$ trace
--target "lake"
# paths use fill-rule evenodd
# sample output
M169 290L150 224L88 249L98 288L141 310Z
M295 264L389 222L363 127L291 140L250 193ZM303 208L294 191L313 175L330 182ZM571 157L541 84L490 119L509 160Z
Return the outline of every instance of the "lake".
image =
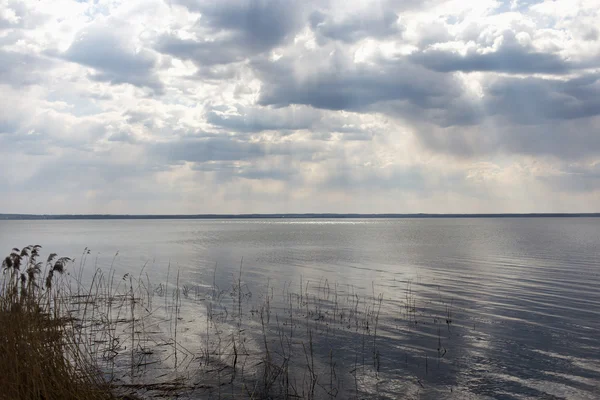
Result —
M207 316L207 298L216 286L228 297L230 288L243 285L248 322L266 298L277 323L282 325L294 292L307 327L313 329L315 353L324 372L318 384L315 397L332 398L334 385L336 398L358 397L450 399L479 398L510 399L600 399L600 218L435 218L431 219L372 219L134 220L106 220L0 221L0 251L8 255L11 248L40 243L45 254L52 252L76 258L77 266L86 247L92 250L86 255L84 275L90 280L95 268L114 269L116 276L144 274L150 282L163 282L174 291L176 273L181 287L194 288L197 301L182 299L182 340L197 341L206 327L191 315ZM360 309L353 301L357 299L371 326L353 326L349 314ZM248 342L260 350L260 326L247 322ZM231 305L225 304L222 311L231 315ZM266 332L275 331L273 319ZM359 365L365 373L356 378Z

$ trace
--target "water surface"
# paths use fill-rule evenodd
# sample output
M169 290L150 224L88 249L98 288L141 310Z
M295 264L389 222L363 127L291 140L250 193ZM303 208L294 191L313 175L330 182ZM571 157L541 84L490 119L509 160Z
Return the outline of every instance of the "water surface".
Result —
M335 288L342 295L383 296L379 326L380 365L373 395L385 398L498 398L599 399L600 393L600 218L500 218L496 219L228 220L160 220L0 221L0 250L5 253L28 244L41 244L45 251L79 258L85 246L91 249L86 262L86 270L113 265L118 274L138 274L142 268L154 282L166 281L168 271L179 271L181 282L206 286L214 282L223 289L236 280L242 265L242 279L252 293L262 293L267 285L274 291L306 285L317 291L326 286ZM344 354L357 346L352 336L339 334L332 344ZM406 312L409 296L415 307L414 322Z

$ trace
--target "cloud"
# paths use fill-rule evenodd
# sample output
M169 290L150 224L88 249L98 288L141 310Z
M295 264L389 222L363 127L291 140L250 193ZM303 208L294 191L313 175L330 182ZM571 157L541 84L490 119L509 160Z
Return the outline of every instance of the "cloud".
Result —
M297 158L310 158L316 149L310 145L280 142L276 143L249 141L228 137L211 135L207 137L188 138L175 140L169 142L152 144L148 146L151 154L164 159L172 163L186 162L199 163L214 161L242 161L256 159L271 155L285 155Z
M228 138L210 137L209 138L189 139L157 144L151 147L153 153L164 157L171 162L180 162L184 161L200 163L210 161L225 161L242 160L255 158L265 153L264 147L259 144L236 140L232 140Z
M315 125L321 118L320 113L312 109L305 107L293 107L282 109L274 109L267 107L248 107L237 105L234 113L226 113L215 110L208 110L206 120L212 124L236 132L259 132L267 130L282 131L309 129Z
M221 1L217 2L207 1L179 0L175 2L194 12L200 12L202 16L195 25L192 31L194 38L181 38L174 34L164 34L157 39L155 47L160 52L174 56L181 59L191 60L200 66L231 63L242 61L250 57L266 52L292 38L293 34L302 27L302 2L298 1L268 0Z
M573 163L564 165L554 169L538 177L541 182L549 187L562 192L570 192L583 193L600 191L600 162L586 163Z
M502 115L515 122L525 124L534 124L551 120L566 120L590 117L600 115L600 74L590 74L567 80L553 80L533 77L525 78L500 78L490 85L487 91L488 95L487 106L488 112Z
M366 167L352 166L346 166L337 169L326 178L320 185L323 190L337 190L345 192L351 192L355 190L364 191L372 190L377 191L399 190L406 191L423 191L427 185L425 176L422 170L416 167L404 168L388 168L378 169Z
M429 69L443 73L458 71L468 72L481 71L488 71L518 74L542 73L549 74L566 74L574 67L557 55L537 51L522 45L518 43L513 32L504 33L497 49L485 53L476 48L470 48L465 55L443 50L431 49L410 55L411 60L424 66Z
M146 87L160 93L163 89L163 85L156 73L158 58L153 52L144 48L137 50L132 43L127 43L127 27L121 22L109 21L105 24L93 23L79 32L70 47L62 56L68 60L94 69L94 73L90 76L93 80L118 84L128 83L138 87Z
M399 23L399 17L393 10L386 10L378 13L368 9L368 11L346 16L339 20L337 20L331 16L320 11L314 11L309 18L311 28L323 38L342 41L348 43L352 43L368 37L373 38L382 38L400 35L402 31L402 27Z
M543 3L545 0L506 0L501 2L501 4L497 11L502 12L518 11L523 12L527 11L531 7L537 4Z
M597 211L600 150L600 89L598 31L600 13L592 0L568 3L535 0L462 2L451 0L302 1L266 0L203 0L80 2L61 0L52 3L7 0L0 7L0 128L1 212L305 212L309 211L382 212L410 212Z
M22 27L25 21L26 7L21 3L13 2L4 6L0 11L0 30L14 28Z
M443 128L426 125L419 130L419 139L426 146L438 152L443 152L468 157L498 153L540 156L550 156L560 159L570 160L600 156L600 135L596 134L600 121L600 77L596 74L588 74L573 79L561 80L532 77L525 78L507 77L494 77L484 84L486 95L480 101L481 120L478 124L468 127L447 126Z
M346 55L333 51L327 57L316 54L312 69L308 69L311 61L282 58L274 62L266 61L255 64L263 83L258 103L264 106L285 107L292 105L307 105L318 109L337 111L343 110L364 113L383 113L394 117L415 121L428 120L440 126L470 125L478 122L482 116L481 111L470 94L466 93L462 82L454 76L424 69L402 57L387 58L377 57L370 63L356 63Z
M155 49L160 52L182 59L188 60L192 60L198 64L211 66L217 64L227 64L244 60L246 55L246 49L234 43L222 45L222 43L211 41L201 41L189 39L181 39L175 36L169 35L165 35L160 37L157 41Z
M291 183L292 180L298 180L300 172L283 163L276 161L269 160L268 162L263 162L258 165L255 163L245 162L215 161L197 164L192 167L194 171L213 173L216 175L216 181L221 182L226 182L237 179L252 180L270 180Z
M46 79L48 70L54 66L54 62L46 58L41 57L36 54L26 54L14 51L7 51L0 49L0 83L8 84L14 87L19 87L40 84Z
M318 61L319 67L298 76L295 71L304 68L304 63L295 65L295 61L283 58L273 62L266 61L257 65L263 84L259 104L283 107L293 104L309 105L316 108L331 110L366 110L376 103L394 100L405 100L425 108L434 107L437 97L456 97L461 93L453 77L421 69L401 58L387 60L381 59L375 64L356 64L345 55L338 52L334 52Z
M287 1L281 0L246 0L240 1L232 0L217 2L204 2L196 8L192 7L193 10L199 11L206 17L208 25L213 32L227 32L231 34L233 39L255 51L264 51L280 44L293 33L301 27L301 2L296 0ZM185 4L189 4L190 0L182 0Z
M32 29L47 20L48 16L31 8L23 1L8 0L1 5L0 6L0 31L11 29Z

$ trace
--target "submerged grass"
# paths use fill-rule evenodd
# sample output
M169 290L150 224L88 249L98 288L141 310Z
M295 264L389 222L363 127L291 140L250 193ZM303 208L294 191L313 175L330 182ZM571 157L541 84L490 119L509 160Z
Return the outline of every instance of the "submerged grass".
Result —
M395 360L384 360L385 346L398 346L388 339L394 334L380 324L380 313L385 298L372 287L372 295L360 295L352 288L324 282L300 282L299 292L293 291L291 283L275 289L268 281L264 292L254 295L243 280L243 260L230 285L223 290L216 285L216 264L211 286L180 284L180 274L168 266L166 282L153 282L143 267L137 276L128 273L118 277L113 263L107 271L99 269L84 282L84 266L90 251L84 250L77 269L73 260L52 254L45 264L38 261L40 246L28 246L22 250L15 249L3 262L4 278L0 295L0 355L0 389L0 398L23 399L108 399L116 396L251 399L318 399L386 397L378 392L382 375ZM418 324L416 299L409 280L403 301L392 300L408 327ZM437 326L436 338L438 365L448 350L442 345L442 330ZM435 322L445 320L450 332L451 309L447 306ZM428 357L425 353L424 375L429 373ZM413 381L422 387L422 380L416 376ZM74 273L62 275L67 268ZM168 282L172 273L174 282Z

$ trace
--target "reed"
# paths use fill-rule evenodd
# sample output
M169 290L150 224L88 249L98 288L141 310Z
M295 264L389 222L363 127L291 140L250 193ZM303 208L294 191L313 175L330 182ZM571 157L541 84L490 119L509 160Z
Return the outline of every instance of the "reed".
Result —
M110 399L115 397L107 389L92 361L79 345L74 327L75 321L70 315L63 293L62 276L71 259L65 257L56 259L56 254L51 254L45 263L39 260L41 245L27 246L20 250L16 247L2 262L3 277L0 293L0 399Z
M211 272L212 285L195 284L184 280L179 271L167 266L166 282L153 282L143 265L139 272L117 275L114 257L107 272L95 266L91 278L84 280L85 260L90 253L86 248L74 274L63 274L75 265L73 260L51 254L45 265L38 262L40 246L28 246L22 252L15 249L3 262L4 277L0 299L0 330L2 351L0 385L9 389L0 394L15 399L105 399L126 396L161 398L175 397L233 399L298 399L367 398L375 394L381 374L389 365L386 346L397 346L390 339L389 325L384 330L380 322L382 306L387 301L398 302L405 311L406 327L413 329L424 316L419 314L413 283L408 280L403 299L387 299L372 286L371 295L361 294L352 286L300 279L299 291L293 291L294 283L285 281L281 290L268 281L262 291L254 294L244 280L246 265L241 261L228 288L219 288L216 283L217 264ZM435 346L439 366L448 351L440 326L445 320L449 337L453 317L452 306L446 305L436 322ZM425 352L425 375L429 374L431 367ZM344 341L353 344L342 351L338 345Z

